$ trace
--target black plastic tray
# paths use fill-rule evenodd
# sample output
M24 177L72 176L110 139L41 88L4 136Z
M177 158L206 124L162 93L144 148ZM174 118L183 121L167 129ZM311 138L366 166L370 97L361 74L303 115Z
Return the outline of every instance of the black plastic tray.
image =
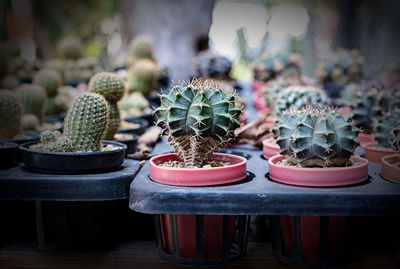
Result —
M139 170L140 166L139 161L125 159L120 170L112 172L96 174L74 175L57 175L33 173L25 171L22 164L16 167L6 170L0 171L0 200L43 200L66 201L96 201L122 199L128 197L129 185Z

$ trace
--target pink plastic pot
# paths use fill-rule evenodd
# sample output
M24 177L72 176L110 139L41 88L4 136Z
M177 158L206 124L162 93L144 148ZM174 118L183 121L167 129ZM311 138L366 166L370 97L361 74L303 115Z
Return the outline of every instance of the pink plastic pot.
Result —
M277 155L270 158L268 162L269 164L269 175L271 179L278 182L291 185L315 187L329 187L350 185L362 182L368 178L368 160L365 159L358 156L352 156L351 160L361 163L356 166L346 167L318 168L302 168L277 165L277 163L285 159L285 157L281 155Z
M347 115L351 113L352 112L352 108L347 106L339 108L338 109L338 113L342 115Z
M270 115L271 110L270 107L266 106L268 107L266 107L262 109L258 112L258 118L262 118L261 119L266 117L269 113Z
M247 159L241 156L219 153L215 153L212 160L227 162L231 162L230 166L223 167L203 168L199 169L177 168L169 168L157 166L157 165L170 160L178 160L178 157L176 153L171 153L157 156L150 159L150 178L157 182L170 185L181 186L204 186L225 184L240 181L246 177L246 169Z
M278 144L276 142L274 138L268 138L263 141L263 156L268 160L272 157L279 154L280 152L280 148Z
M374 137L371 134L359 133L358 136L359 141L361 145L365 143L375 141Z
M365 156L368 160L372 162L381 163L381 161L382 157L396 153L397 151L390 149L383 149L377 148L378 144L378 142L377 141L373 141L362 144L362 146L365 150Z
M252 82L252 88L254 91L258 91L265 87L267 84L268 83L257 81L256 80Z
M254 106L257 110L262 110L266 108L267 108L267 106L264 99L260 97L257 97L255 94L253 98Z

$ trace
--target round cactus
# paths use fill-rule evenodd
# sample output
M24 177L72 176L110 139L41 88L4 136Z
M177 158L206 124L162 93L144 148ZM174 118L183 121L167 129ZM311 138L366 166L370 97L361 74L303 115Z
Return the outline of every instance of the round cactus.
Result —
M159 118L157 124L164 129L164 134L168 135L168 141L178 154L180 158L188 168L201 167L206 163L217 149L226 145L234 136L234 130L240 126L239 118L241 113L241 109L235 105L235 98L234 94L226 94L210 81L204 82L196 80L183 86L177 85L167 94L161 95L161 106L155 110Z
M22 117L21 122L22 120L22 129L25 130L37 130L40 125L38 118L35 115L31 114L24 114Z
M128 50L128 55L127 64L130 65L135 61L141 59L153 59L153 46L152 42L150 38L146 36L139 35L132 39L129 45Z
M14 90L21 102L22 106L23 114L32 114L36 116L39 121L39 125L43 122L45 114L46 104L47 95L45 91L42 86L31 84L23 84Z
M357 139L359 129L352 125L351 117L346 117L341 115L334 110L327 107L324 108L308 106L300 110L293 110L284 112L280 118L276 121L279 136L276 141L280 148L280 154L285 155L290 164L298 164L304 167L311 167L316 166L320 167L341 166L349 165L349 160L358 144Z
M400 152L400 120L398 120L393 127L390 133L390 138L391 148L396 150Z
M391 138L391 133L392 129L400 119L400 109L395 109L392 111L387 113L382 117L377 120L374 124L375 125L374 136L375 140L378 141L379 145L383 147L390 148L392 147Z
M83 57L83 46L81 42L78 38L72 36L68 36L60 40L57 46L59 53L62 57L66 59L70 59L74 60Z
M22 129L21 126L22 107L19 98L12 92L8 90L0 90L0 139L8 139L13 138L21 134Z
M101 139L108 122L108 106L106 100L102 96L95 93L83 93L76 98L67 113L64 124L64 135L71 140L73 147L73 151L99 151L101 148Z
M44 69L35 74L33 78L33 84L36 84L44 88L48 96L49 97L54 96L57 94L57 90L60 85L61 85L62 81L61 75L57 72L53 70L45 69Z
M144 95L148 95L154 90L155 84L160 75L160 71L156 63L151 60L147 59L141 59L136 62L131 68L129 72L130 76L128 79L128 83L127 88L130 93L135 92L140 92Z
M41 142L46 143L52 142L56 142L56 141L61 135L62 134L58 131L46 130L42 132L41 131L40 138Z
M266 101L266 105L270 107L274 107L276 100L278 94L292 84L289 81L281 79L277 79L269 82L266 88L265 87L264 100Z

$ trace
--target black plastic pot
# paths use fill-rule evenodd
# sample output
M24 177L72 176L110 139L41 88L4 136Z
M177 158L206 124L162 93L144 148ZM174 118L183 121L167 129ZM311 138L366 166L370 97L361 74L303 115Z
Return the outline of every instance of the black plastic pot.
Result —
M59 122L63 122L66 115L66 114L67 113L63 112L59 114L49 115L48 114L45 118L45 122L50 123L54 123L52 124Z
M122 129L118 130L119 133L126 133L131 134L142 135L148 127L149 125L148 121L144 119L140 118L136 118L132 119L133 118L127 118L129 119L124 119L128 122L136 124L139 124L140 126L136 128Z
M137 143L139 136L134 134L127 134L132 136L132 139L116 139L117 142L125 144L127 147L126 154L130 154L136 152ZM119 133L121 134L125 134L127 133ZM116 136L118 134L117 132Z
M18 162L18 144L10 142L0 142L0 169L7 169L16 166Z
M19 148L21 153L21 160L24 164L27 171L50 174L79 174L98 173L112 171L116 170L120 167L124 160L127 145L114 141L103 140L103 144L116 146L118 148L110 151L88 152L43 152L29 149L29 146L36 142L30 142L22 144Z
M40 137L40 135L38 131L24 131L23 133L23 137L21 138L5 139L1 139L0 142L8 142L15 143L19 145L29 142L34 142L39 141Z

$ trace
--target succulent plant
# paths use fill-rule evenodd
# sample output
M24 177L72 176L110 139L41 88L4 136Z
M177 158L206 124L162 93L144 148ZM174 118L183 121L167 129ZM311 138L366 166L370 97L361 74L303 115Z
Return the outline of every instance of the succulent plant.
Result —
M0 90L0 139L8 139L13 138L21 134L22 130L21 125L22 107L19 99L16 94L8 90Z
M147 59L141 59L134 63L129 71L129 76L127 86L129 93L136 92L140 92L144 95L148 95L154 90L156 82L159 77L161 73L156 63L151 60Z
M71 36L67 36L60 40L57 46L58 51L61 56L65 59L72 59L74 60L83 57L83 46L81 42L78 38Z
M120 113L118 108L117 103L123 96L125 92L125 84L122 78L116 74L108 72L103 72L97 74L91 78L88 88L90 92L98 93L103 96L107 100L109 112L108 123L106 131L104 133L104 139L113 139L114 135L118 130L120 126Z
M141 59L153 59L153 46L152 42L150 38L146 36L139 35L132 39L128 47L128 53L127 64L130 65L135 61Z
M34 75L33 80L33 84L34 84L38 85L44 88L46 92L48 97L56 96L58 87L61 85L62 81L61 75L56 71L47 69L43 69Z
M281 114L284 111L290 109L295 108L299 109L307 105L329 105L329 100L327 96L324 91L318 88L309 86L291 86L281 91L277 94L275 103L274 108L277 115Z
M280 53L273 55L263 55L253 64L253 68L254 78L257 81L266 82L277 77L279 75L289 69L296 72L296 76L300 74L299 69L301 62L301 56L297 53Z
M43 123L44 118L45 114L46 104L47 95L45 90L41 86L33 84L23 84L14 90L21 102L22 106L22 110L23 114L34 114L39 121L39 124Z
M275 80L271 80L268 84L266 88L264 90L264 100L266 101L266 105L273 108L276 101L277 95L283 90L290 86L291 84L289 81L281 79L277 79Z
M399 122L400 118L400 109L397 108L387 113L382 117L377 120L374 124L375 125L374 136L375 140L379 143L380 146L388 148L392 148L391 137L391 132L393 127ZM395 147L392 149L396 149Z
M356 147L358 145L357 138L359 130L353 125L350 117L340 115L334 110L328 107L314 107L308 106L299 110L292 110L284 112L277 122L278 132L277 143L280 147L280 154L284 155L289 162L293 164L298 164L304 167L311 167L315 166L319 167L342 166L348 165Z
M226 94L210 81L203 82L199 80L195 80L181 85L175 85L168 94L161 95L161 106L154 111L159 117L157 125L163 128L163 132L168 138L169 143L174 149L187 168L202 167L211 157L218 148L225 146L234 136L234 130L240 126L239 118L241 113L241 108L235 106L235 94Z
M196 76L206 79L215 79L228 80L230 79L229 75L231 71L232 66L232 62L227 58L214 52L210 51L206 51L199 54L196 59L195 70L196 68Z
M5 76L1 79L0 86L1 87L5 89L12 89L18 86L19 84L19 78L14 75L10 75L10 74Z
M25 130L37 130L40 125L40 123L36 115L30 114L24 114L22 117L21 121L22 123L22 129Z
M390 133L390 138L391 148L397 150L400 154L400 120L398 120L394 125Z

